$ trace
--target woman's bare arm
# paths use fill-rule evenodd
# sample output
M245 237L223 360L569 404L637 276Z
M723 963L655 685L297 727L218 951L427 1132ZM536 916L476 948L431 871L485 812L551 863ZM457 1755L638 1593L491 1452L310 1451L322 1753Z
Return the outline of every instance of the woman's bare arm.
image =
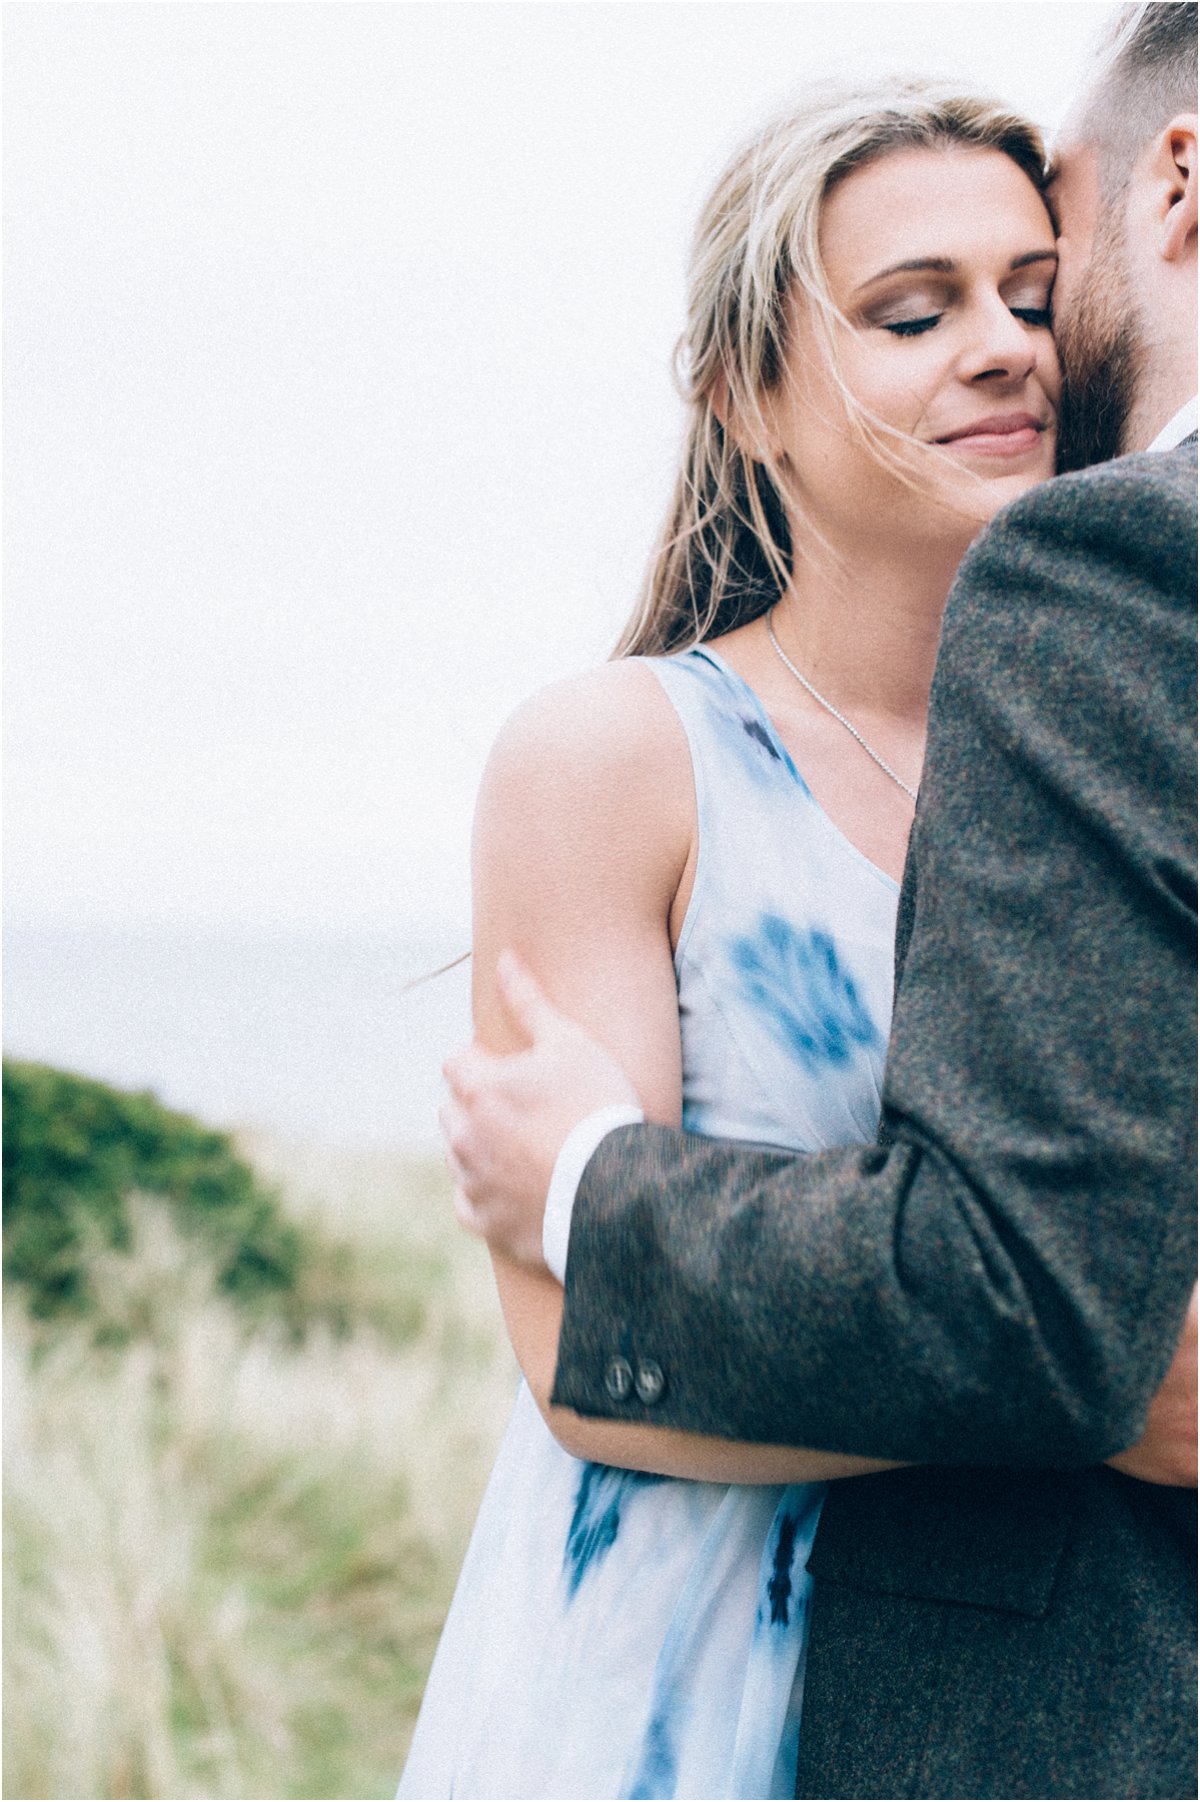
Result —
M685 900L695 833L695 810L689 753L681 728L652 675L635 664L613 664L538 696L515 716L499 739L485 776L477 814L474 853L474 1010L477 1041L491 1051L518 1049L497 993L495 970L499 950L509 945L527 962L554 1002L593 1032L629 1072L649 1120L678 1126L681 1103L681 1062L670 922ZM683 1477L724 1482L767 1483L825 1479L890 1468L880 1461L770 1445L748 1445L679 1431L593 1420L549 1405L562 1311L562 1289L553 1279L492 1255L506 1326L530 1389L559 1443L579 1458Z

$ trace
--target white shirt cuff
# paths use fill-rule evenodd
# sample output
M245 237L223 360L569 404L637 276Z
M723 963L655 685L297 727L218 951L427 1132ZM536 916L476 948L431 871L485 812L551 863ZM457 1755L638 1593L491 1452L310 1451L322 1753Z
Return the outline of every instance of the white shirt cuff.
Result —
M557 1158L551 1178L543 1224L543 1254L547 1267L560 1283L565 1283L569 1237L576 1195L584 1170L603 1138L620 1126L644 1124L645 1115L633 1104L614 1104L593 1112L578 1123L565 1140Z

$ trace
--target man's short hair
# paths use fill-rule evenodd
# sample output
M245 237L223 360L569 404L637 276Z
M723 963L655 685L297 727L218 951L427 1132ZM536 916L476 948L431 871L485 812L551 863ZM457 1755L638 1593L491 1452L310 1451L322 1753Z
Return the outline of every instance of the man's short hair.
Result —
M1176 113L1197 111L1197 5L1187 0L1147 0L1118 7L1097 48L1095 66L1078 134L1099 148L1102 184L1109 196L1126 188L1134 166L1147 143Z

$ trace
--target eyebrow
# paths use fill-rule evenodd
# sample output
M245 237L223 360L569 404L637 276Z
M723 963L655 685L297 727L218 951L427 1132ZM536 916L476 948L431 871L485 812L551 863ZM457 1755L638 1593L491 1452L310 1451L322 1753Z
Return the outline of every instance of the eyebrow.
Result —
M873 275L860 285L856 292L860 292L891 275L910 272L930 272L946 274L954 274L959 266L953 260L943 257L931 257L905 260L889 266ZM1049 248L1026 253L1014 259L1009 266L1010 273L1039 262L1051 262L1057 265L1057 252Z

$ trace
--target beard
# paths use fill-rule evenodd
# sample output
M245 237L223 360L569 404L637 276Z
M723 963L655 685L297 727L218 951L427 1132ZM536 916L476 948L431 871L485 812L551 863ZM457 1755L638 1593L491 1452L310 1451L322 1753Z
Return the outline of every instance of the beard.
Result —
M1119 455L1125 447L1125 432L1144 363L1144 346L1141 322L1126 263L1114 206L1098 228L1095 249L1074 304L1056 318L1056 340L1063 373L1057 451L1059 472L1081 469Z

